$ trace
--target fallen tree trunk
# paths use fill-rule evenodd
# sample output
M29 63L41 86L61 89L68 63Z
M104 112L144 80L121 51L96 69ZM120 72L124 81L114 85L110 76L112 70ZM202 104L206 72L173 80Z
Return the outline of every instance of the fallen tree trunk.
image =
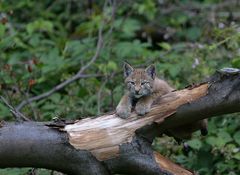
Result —
M148 114L143 117L140 117L133 113L129 119L123 119L116 117L114 113L105 115L95 118L87 118L70 124L58 123L38 123L34 122L14 123L2 123L0 130L0 167L38 167L56 170L69 174L87 175L98 174L115 174L115 173L152 175L159 174L170 174L189 175L193 173L173 163L152 150L151 145L153 138L160 135L169 129L195 122L201 119L212 117L221 114L231 113L240 111L240 73L238 69L230 72L224 71L218 73L211 77L211 79L199 85L170 93L158 99Z

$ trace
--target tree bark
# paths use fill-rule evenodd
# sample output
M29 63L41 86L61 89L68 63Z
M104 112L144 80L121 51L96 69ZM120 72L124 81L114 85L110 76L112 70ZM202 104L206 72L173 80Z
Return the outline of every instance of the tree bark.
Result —
M93 156L87 151L74 149L69 143L67 133L57 130L47 126L43 123L31 122L26 122L22 123L2 123L2 127L0 129L0 168L13 167L28 167L45 168L60 171L69 174L84 174L89 175L96 174L103 175L108 174L102 164Z
M194 173L173 163L159 154L152 150L151 145L153 138L160 135L170 129L187 125L200 120L222 114L231 113L240 111L240 74L239 70L225 70L217 73L208 80L198 85L192 86L179 91L175 91L159 98L148 114L143 117L137 116L134 112L129 119L123 119L116 117L114 113L105 115L95 118L88 118L69 124L61 122L43 123L38 122L8 123L2 122L0 128L0 168L13 167L38 167L51 169L70 174L84 175L103 174L137 174L148 175L169 174L189 175Z

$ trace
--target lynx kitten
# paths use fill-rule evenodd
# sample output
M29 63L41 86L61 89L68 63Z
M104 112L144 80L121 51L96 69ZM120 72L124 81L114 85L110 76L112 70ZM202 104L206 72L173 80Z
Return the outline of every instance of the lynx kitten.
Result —
M116 115L122 118L126 118L130 116L132 110L135 106L135 110L138 115L143 115L149 112L152 104L155 99L174 90L174 89L169 86L166 82L156 77L155 66L151 65L145 69L135 69L128 64L129 63L124 63L124 72L125 82L127 89L127 91L120 101L116 109ZM166 134L172 136L177 140L187 139L191 138L191 134L195 131L200 129L202 135L206 135L208 131L207 130L207 120L206 119L171 129L166 131Z
M151 65L145 69L135 69L128 64L129 63L124 63L124 72L125 82L127 89L127 93L123 96L116 109L116 113L118 116L122 118L126 118L130 116L132 108L135 106L135 110L138 115L143 115L149 112L154 99L170 92L173 90L166 82L156 77L155 66Z

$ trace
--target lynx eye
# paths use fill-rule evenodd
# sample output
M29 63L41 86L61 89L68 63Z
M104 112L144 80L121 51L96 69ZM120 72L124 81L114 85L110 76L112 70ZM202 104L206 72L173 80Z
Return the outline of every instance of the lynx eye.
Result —
M135 82L131 81L128 81L128 84L135 85Z
M145 85L150 83L149 82L142 82L141 85Z

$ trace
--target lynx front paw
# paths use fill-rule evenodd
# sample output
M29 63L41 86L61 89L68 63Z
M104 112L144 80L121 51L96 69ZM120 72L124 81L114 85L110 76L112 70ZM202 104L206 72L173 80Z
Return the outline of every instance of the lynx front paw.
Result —
M137 104L135 108L137 114L142 116L143 115L144 115L150 111L150 105L142 104Z
M120 107L116 109L116 115L121 118L125 119L129 117L131 113L131 109L130 109L126 107Z

